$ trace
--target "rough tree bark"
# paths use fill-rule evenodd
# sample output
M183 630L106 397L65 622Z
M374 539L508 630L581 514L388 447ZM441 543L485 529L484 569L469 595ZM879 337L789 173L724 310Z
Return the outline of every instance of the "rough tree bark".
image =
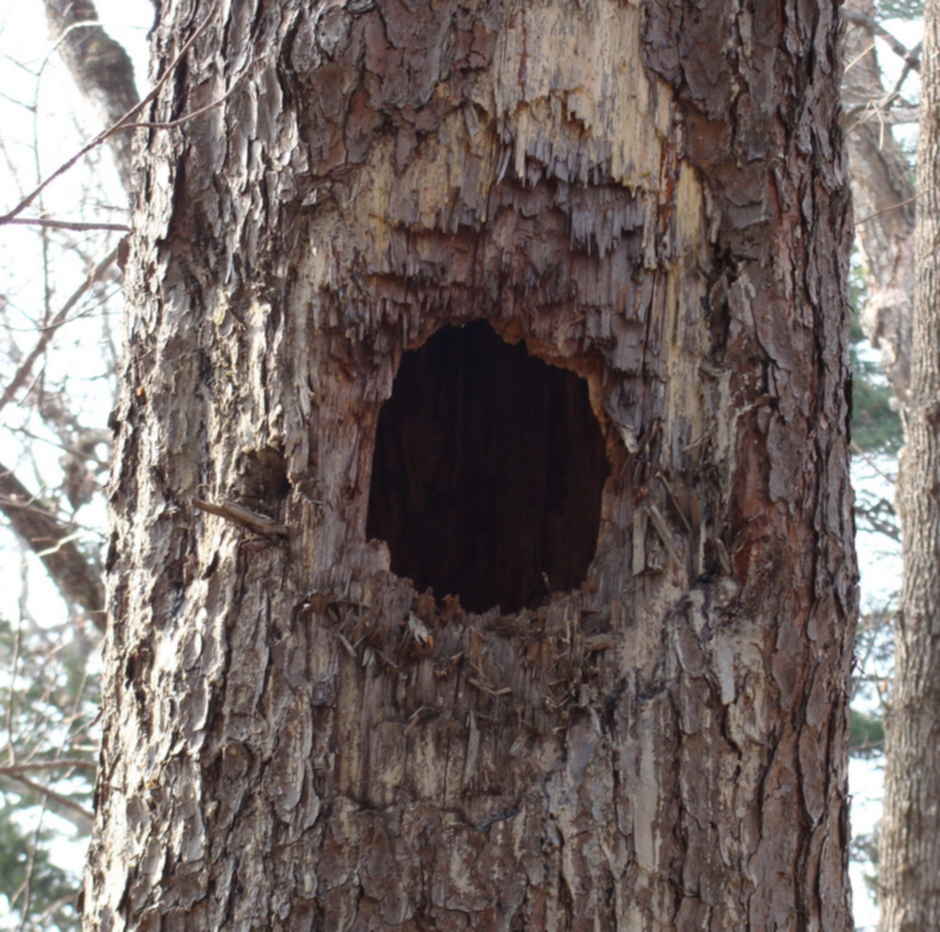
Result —
M118 408L103 752L85 902L88 929L848 929L845 701L856 601L846 441L846 260L850 230L837 98L835 5L682 3L349 0L314 4L285 0L261 4L165 3L153 42L162 68L204 22L206 28L153 105L152 122L178 120L221 98L219 105L147 136L129 269L130 346Z
M937 478L940 467L938 436L940 385L940 254L940 62L937 54L940 43L940 7L935 0L925 3L925 35L922 62L920 138L918 152L918 206L915 242L915 281L911 388L905 418L906 443L902 453L898 497L903 533L904 585L895 631L895 677L888 718L885 810L881 827L881 862L880 867L882 928L894 932L913 932L940 927L940 889L937 884L936 865L940 850L937 802L940 797L940 758L936 737L940 692L940 653L938 649L940 590L937 555L940 544L940 509L937 497Z

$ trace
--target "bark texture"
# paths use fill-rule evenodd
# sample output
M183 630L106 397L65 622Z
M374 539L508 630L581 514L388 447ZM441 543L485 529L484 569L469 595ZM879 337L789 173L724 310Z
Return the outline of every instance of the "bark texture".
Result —
M118 407L104 744L85 900L88 929L850 929L846 873L845 700L856 600L846 442L846 257L850 230L838 110L835 7L826 3L544 2L315 2L224 4L153 106L152 120L172 121L234 90L221 105L168 131L150 129L130 260L130 348ZM431 596L392 571L400 545L367 536L377 520L393 538L416 510L394 508L398 495L427 507L434 494L478 496L482 482L530 488L520 477L537 477L539 521L479 532L500 537L500 560L519 568L480 600L511 599L510 581L533 567L514 532L544 555L567 533L580 542L593 506L581 486L601 488L591 562L579 583L520 586L519 611L468 611L445 587ZM482 430L478 404L501 393L448 388L449 357L403 354L433 348L437 331L483 320L505 341L575 378L585 395L548 378L532 396L532 455L481 456L446 432L458 420L490 452L505 449ZM153 41L164 66L210 12L204 4L168 2ZM191 499L237 504L271 519L272 533L253 539L240 523L191 509ZM479 347L471 354L511 394L519 370ZM391 452L375 452L381 412L395 389L392 412ZM460 400L468 416L438 419L426 397ZM590 452L595 435L606 462L578 468L564 444ZM370 494L386 496L387 520L370 513ZM463 523L474 514L442 498Z
M898 498L903 530L904 583L899 617L895 626L895 677L888 719L886 756L887 760L885 809L881 829L881 885L882 928L891 932L911 932L940 927L940 889L937 884L936 866L940 851L940 826L937 815L937 801L940 797L940 755L936 739L937 711L940 706L940 575L937 571L937 554L940 547L940 504L937 496L940 467L938 428L940 421L940 253L940 60L940 6L933 0L925 4L925 35L922 59L922 110L918 157L918 207L915 252L916 283L914 304L911 394L906 409L906 443L902 453Z

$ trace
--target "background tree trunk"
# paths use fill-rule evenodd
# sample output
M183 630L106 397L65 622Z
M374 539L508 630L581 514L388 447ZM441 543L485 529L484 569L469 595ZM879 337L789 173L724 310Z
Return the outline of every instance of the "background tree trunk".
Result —
M940 9L934 0L925 3L925 34L921 78L921 119L918 155L918 196L911 394L906 409L906 443L902 454L898 498L903 530L904 584L900 612L895 629L896 671L887 730L886 802L881 831L881 882L882 928L889 930L919 930L940 927L940 893L936 880L936 865L940 852L940 826L937 819L937 801L940 797L940 760L935 735L940 696L940 658L937 647L940 576L937 571L937 555L940 544L940 512L935 491L940 461L937 431L940 390L940 359L937 336L940 331L940 259L937 252L940 210L940 65L937 54L940 31Z
M848 20L844 54L848 66L842 88L847 144L851 165L852 192L856 225L856 242L862 254L867 296L861 315L862 328L874 346L881 349L884 368L896 398L903 405L907 396L910 381L913 283L913 247L915 208L915 190L910 166L892 132L893 111L890 107L891 92L884 87L871 29ZM875 0L847 0L846 9L875 21Z
M211 18L153 104L152 121L175 121L224 96L220 105L168 129L146 129L145 173L129 264L130 348L118 407L104 745L85 901L89 928L454 929L848 929L844 700L856 605L846 441L846 183L838 120L834 6L708 4L540 3L278 2L219 13L168 2L154 37L160 69ZM264 533L253 537L232 504L251 509Z

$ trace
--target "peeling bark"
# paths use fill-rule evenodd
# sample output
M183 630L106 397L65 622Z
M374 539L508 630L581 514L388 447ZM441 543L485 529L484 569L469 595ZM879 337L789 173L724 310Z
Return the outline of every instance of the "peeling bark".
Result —
M128 270L133 316L118 413L104 742L85 901L87 928L456 929L848 929L845 701L856 601L846 442L846 259L850 229L838 110L834 6L662 3L357 2L314 4L235 4L198 39L184 69L154 102L152 119L164 122L223 96L246 67L242 88L201 118L150 136ZM442 329L484 320L506 342L583 380L606 458L593 558L580 585L529 598L519 611L468 611L446 591L422 592L393 572L389 543L366 535L375 460L380 483L418 481L375 458L377 425L404 357ZM180 2L167 4L154 38L158 64L167 62L205 15ZM237 522L191 510L191 500L238 504L287 528L287 539L252 539ZM579 501L579 482L533 506L552 517L550 502ZM425 483L445 492L479 492L474 478ZM433 419L423 418L414 440L435 455ZM542 455L517 467L558 474Z

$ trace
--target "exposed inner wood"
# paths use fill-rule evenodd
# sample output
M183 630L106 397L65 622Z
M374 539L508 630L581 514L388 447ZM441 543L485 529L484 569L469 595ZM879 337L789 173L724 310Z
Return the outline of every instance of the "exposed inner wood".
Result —
M591 410L585 380L529 355L524 344L508 345L482 320L463 327L443 327L421 349L404 354L391 396L379 417L366 533L389 543L394 573L413 579L420 590L429 586L439 598L454 593L470 611L483 611L497 604L506 612L537 604L552 591L576 588L583 580L596 550L602 487L609 471L602 434Z

